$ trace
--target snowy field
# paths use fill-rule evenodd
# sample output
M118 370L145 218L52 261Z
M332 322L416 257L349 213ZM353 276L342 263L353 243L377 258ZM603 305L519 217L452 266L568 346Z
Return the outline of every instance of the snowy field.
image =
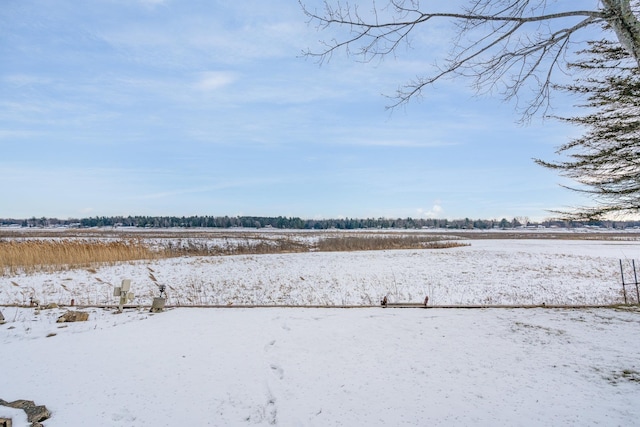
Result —
M613 304L623 302L619 260L623 259L626 270L632 259L640 260L640 241L527 239L523 240L468 240L471 246L443 249L346 252L321 252L282 254L201 257L187 257L125 263L107 267L7 277L0 277L0 304L27 304L32 296L44 305L48 303L69 304L72 298L79 305L117 303L112 291L124 278L132 279L132 289L136 296L134 304L150 304L152 297L158 295L158 284L166 285L169 305L274 305L377 305L386 294L390 302L422 302L427 294L432 305L465 305L474 304L497 305ZM629 280L632 276L630 268L626 273Z
M1 327L0 398L10 401L25 398L47 406L53 414L45 427L94 426L455 426L633 426L640 420L640 312L609 309L416 309L376 308L342 309L283 308L229 309L178 308L154 315L131 309L117 315L103 309L90 309L90 321L62 326L54 322L62 309L46 310L37 316L31 309L3 308L9 323Z
M522 240L469 240L470 246L449 249L195 257L127 263L99 268L0 277L0 304L22 304L35 296L41 303L116 304L112 289L124 278L132 279L136 307L116 315L112 309L88 308L89 321L62 325L55 321L67 308L44 310L11 306L0 307L7 322L0 327L0 400L29 399L46 406L53 414L44 426L223 426L262 425L299 426L502 425L535 426L640 425L640 312L638 308L524 309L277 308L237 308L245 304L335 305L377 305L385 294L391 302L420 302L429 294L431 304L614 304L622 302L619 260L640 259L640 241L526 239ZM159 283L167 285L170 305L219 304L236 308L175 308L153 315L147 309ZM0 406L0 415L14 416L14 427L29 425L13 410ZM634 299L635 289L627 289Z

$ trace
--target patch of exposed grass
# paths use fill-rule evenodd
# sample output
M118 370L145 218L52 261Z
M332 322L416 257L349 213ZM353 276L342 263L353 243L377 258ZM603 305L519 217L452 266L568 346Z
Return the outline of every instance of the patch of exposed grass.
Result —
M621 371L614 371L609 375L604 378L612 384L616 385L622 382L627 382L640 383L640 372L636 371L632 369L625 369Z

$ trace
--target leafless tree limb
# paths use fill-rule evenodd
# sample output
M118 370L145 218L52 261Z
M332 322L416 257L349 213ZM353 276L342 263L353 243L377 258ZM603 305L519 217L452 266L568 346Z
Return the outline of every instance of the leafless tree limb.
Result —
M349 33L343 38L336 38L323 42L320 51L308 50L302 53L322 63L331 59L334 53L341 51L364 62L395 54L399 46L410 43L410 35L438 19L452 20L457 26L457 35L452 41L451 54L434 74L418 77L399 87L389 106L393 108L402 105L419 96L426 87L444 78L457 76L469 78L477 92L498 92L506 99L517 98L525 86L535 88L534 96L527 100L523 113L525 120L548 106L553 73L564 64L564 57L570 48L575 34L586 28L607 25L614 30L620 42L632 55L640 66L640 24L637 19L639 6L630 0L602 0L602 6L595 10L577 10L549 12L547 0L471 0L461 12L431 12L422 10L418 0L390 0L381 8L374 2L371 10L364 13L358 5L325 0L321 11L313 10L306 6L303 0L298 0L310 23L315 23L320 31L335 27L347 29Z

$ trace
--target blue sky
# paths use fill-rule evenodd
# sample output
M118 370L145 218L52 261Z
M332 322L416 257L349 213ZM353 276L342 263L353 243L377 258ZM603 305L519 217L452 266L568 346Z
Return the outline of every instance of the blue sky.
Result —
M428 71L436 56L445 52L452 33L443 25L418 35L411 49L380 62L363 64L339 54L322 66L301 56L302 51L334 33L319 33L309 24L296 1L278 1L76 0L38 1L5 0L0 15L0 217L83 217L101 215L230 215L299 216L305 218L363 217L512 218L519 215L539 220L551 216L547 211L587 202L557 185L567 181L533 163L532 158L554 159L554 149L580 131L552 120L535 119L527 126L520 126L514 105L489 96L477 97L464 80L443 81L406 107L389 112L384 94L393 94L399 84ZM561 113L568 111L570 100L555 101Z

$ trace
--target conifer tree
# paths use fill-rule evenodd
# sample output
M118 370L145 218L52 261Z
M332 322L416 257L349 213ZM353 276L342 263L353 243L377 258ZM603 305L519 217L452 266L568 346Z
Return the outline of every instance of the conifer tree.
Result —
M584 115L559 119L582 127L586 130L582 137L573 139L559 148L557 152L564 159L552 162L535 159L538 164L557 171L562 175L575 181L580 185L566 188L586 194L593 199L595 205L578 207L561 213L569 219L598 219L613 217L637 216L640 211L640 72L629 52L616 43L606 41L590 42L590 48L583 53L588 56L587 60L571 64L570 67L589 70L590 78L559 88L586 98L586 103L579 106L588 110Z

